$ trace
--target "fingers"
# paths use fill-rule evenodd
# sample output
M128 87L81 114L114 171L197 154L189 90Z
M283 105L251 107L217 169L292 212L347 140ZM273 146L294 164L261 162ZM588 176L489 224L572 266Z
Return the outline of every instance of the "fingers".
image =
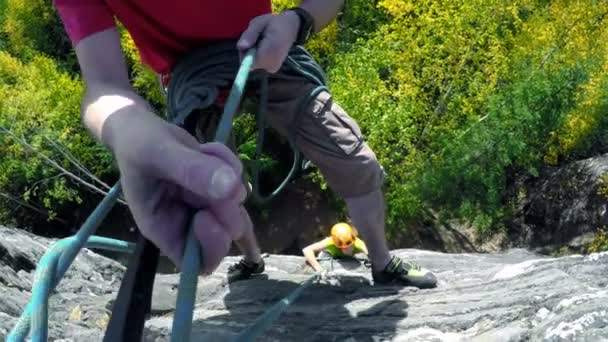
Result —
M136 220L142 235L158 247L162 254L166 255L177 267L181 266L187 233L187 213L186 209L181 203L173 202L166 202L157 211L149 210L144 210L142 215L137 215Z
M282 30L278 24L270 25L270 21L278 16L268 15L264 15L253 19L237 43L237 48L242 58L245 51L253 47L257 44L257 50L252 69L263 69L271 73L276 73L280 68L287 55L292 42Z
M271 19L272 15L262 15L264 16L259 16L251 20L248 27L242 34L237 44L237 48L242 54L242 52L251 48L255 45L263 31L264 31L269 20Z
M210 146L206 151L211 153L202 153L182 145L176 144L164 154L151 158L154 170L157 175L170 181L191 192L205 201L211 201L231 199L238 199L244 189L241 178L242 168L239 163L235 162L222 148L221 144ZM228 151L228 147L223 147Z
M231 150L224 145L219 143L209 143L197 146L198 150L202 152L205 158L212 156L217 157L231 166L234 171L240 175L242 175L243 166L240 160L235 156ZM180 196L184 202L193 207L198 208L204 208L216 202L214 201L210 201L208 196L201 195L199 191L195 191L195 189L186 188L182 188ZM233 206L243 203L247 197L247 191L241 179L230 197L221 201L231 202Z
M240 161L233 151L224 144L217 142L213 142L199 143L194 136L191 135L182 128L174 125L169 126L178 142L191 149L199 151L206 154L212 154L222 159L233 167L238 173L242 173L242 165Z
M219 205L214 205L211 210L229 235L232 240L239 240L243 235L246 229L253 229L253 224L248 213L242 205L233 203L222 203Z
M193 219L192 225L187 225L190 213L181 203L173 202L165 202L158 212L152 211L147 211L145 216L139 216L139 224L142 234L159 248L161 252L173 262L177 268L181 268L184 254L188 229L194 229L196 238L201 245L203 262L201 269L201 273L210 273L217 268L223 257L227 255L232 241L241 238L247 225L252 229L250 219L243 207L235 204L197 211Z
M192 229L194 229L195 235L201 245L202 258L201 273L208 274L214 271L219 265L224 257L228 254L232 241L239 239L243 236L245 229L253 229L251 220L245 209L241 206L225 206L223 207L216 207L210 210L202 210L197 212L193 220ZM183 256L185 241L174 244L181 247L179 257L175 258L176 262L181 262ZM185 239L185 232L180 235ZM182 264L177 264L179 268ZM173 252L172 248L169 252Z
M186 213L184 209L183 217L180 217L179 222L164 222L152 226L153 229L148 229L141 233L157 246L174 264L179 269L181 269L184 255L187 235L187 230L192 228L199 243L200 243L202 256L201 273L207 274L213 272L219 265L224 257L228 254L232 240L227 230L220 222L210 210L202 210L197 212L194 217L190 227L186 226Z
M204 210L199 212L194 216L193 226L195 234L201 245L203 262L201 266L201 273L207 274L212 272L217 268L224 257L228 254L232 240L227 232L211 211Z
M268 35L267 37L262 39L259 44L254 63L253 64L252 69L263 69L271 73L276 73L280 68L287 55L288 50L284 49L283 42L279 40L277 35Z
M181 198L188 206L200 209L207 209L213 212L217 219L227 231L233 241L241 238L244 231L247 227L252 226L251 220L248 214L242 205L243 199L239 201L228 200L212 203L207 203L207 201L199 196L188 191L183 191Z
M240 160L226 145L215 142L210 143L200 144L198 148L200 152L205 153L203 154L213 155L221 159L225 162L229 164L238 174L242 174L243 166Z

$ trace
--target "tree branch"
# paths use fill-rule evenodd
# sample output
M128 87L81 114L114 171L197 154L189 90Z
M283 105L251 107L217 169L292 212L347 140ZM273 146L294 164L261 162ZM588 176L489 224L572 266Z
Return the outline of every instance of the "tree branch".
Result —
M83 165L66 149L65 149L59 144L51 139L47 136L43 134L42 136L53 145L53 147L69 161L78 169L93 180L102 185L106 190L110 190L110 186L102 181L98 178Z
M0 192L0 196L1 196L18 204L34 211L60 223L68 225L67 221L58 217L51 217L50 213L46 210L41 208L38 208L19 199L14 197L9 194L2 192Z
M68 176L79 183L92 190L101 194L106 195L109 193L84 180L61 166L56 162L51 159L42 153L38 151L32 146L24 140L18 137L11 131L1 126L0 127L0 132L4 132L12 137L18 142L32 151L48 163L59 170L63 172ZM127 205L125 201L121 199L118 199L118 202L126 206Z

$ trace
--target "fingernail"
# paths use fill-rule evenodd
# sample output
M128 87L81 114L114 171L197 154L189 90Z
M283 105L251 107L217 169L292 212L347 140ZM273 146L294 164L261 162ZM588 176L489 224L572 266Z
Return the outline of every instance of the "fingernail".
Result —
M219 199L225 198L229 194L233 187L237 179L236 175L231 168L227 167L221 167L213 173L211 179L209 193L210 196Z
M241 49L242 49L246 48L249 44L248 45L248 41L244 40L241 40L237 42L237 47Z
M247 189L243 186L244 187L240 187L239 192L238 200L239 202L237 203L242 203L246 201L248 194L248 193ZM249 186L249 183L248 184Z

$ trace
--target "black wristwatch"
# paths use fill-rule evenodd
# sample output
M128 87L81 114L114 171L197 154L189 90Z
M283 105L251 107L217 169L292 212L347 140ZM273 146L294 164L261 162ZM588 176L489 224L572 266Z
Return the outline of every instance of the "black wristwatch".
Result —
M307 11L300 7L293 7L286 10L287 11L292 11L296 13L300 19L300 24L296 40L294 43L296 45L304 45L309 38L311 37L314 32L314 19L311 14Z

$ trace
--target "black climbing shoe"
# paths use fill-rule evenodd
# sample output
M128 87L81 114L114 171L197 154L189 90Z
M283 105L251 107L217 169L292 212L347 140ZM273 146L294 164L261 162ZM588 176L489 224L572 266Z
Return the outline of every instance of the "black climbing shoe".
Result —
M258 274L264 272L265 268L265 264L263 258L259 263L255 263L248 261L243 257L238 263L229 266L227 276L230 281L237 281L246 279L250 278L254 274Z
M394 255L384 270L372 270L372 277L375 284L382 284L395 283L407 286L414 286L423 289L433 288L436 287L437 280L434 274L411 261L405 261Z

